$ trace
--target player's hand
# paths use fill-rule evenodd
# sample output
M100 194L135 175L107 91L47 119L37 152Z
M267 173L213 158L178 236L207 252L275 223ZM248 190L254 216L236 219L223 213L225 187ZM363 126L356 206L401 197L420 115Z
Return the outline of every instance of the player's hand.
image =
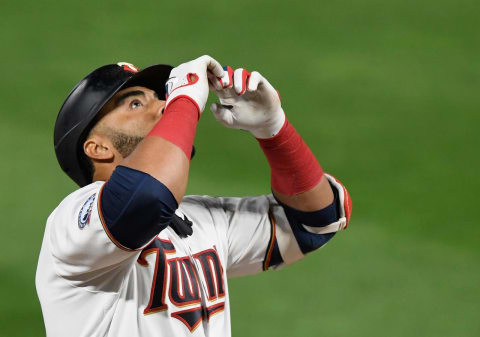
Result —
M225 73L218 61L207 55L205 55L193 60L182 64L172 69L169 78L166 83L166 92L167 94L166 107L176 99L180 97L186 97L196 104L199 110L199 113L203 112L208 96L209 90L208 77L222 77Z
M279 94L267 80L259 73L255 71L251 73L244 69L240 68L234 71L229 67L225 67L225 75L217 80L213 87L220 101L220 104L216 103L212 104L211 109L217 121L227 127L237 129L241 129L249 131L257 138L270 138L276 135L285 123L285 115L281 105Z

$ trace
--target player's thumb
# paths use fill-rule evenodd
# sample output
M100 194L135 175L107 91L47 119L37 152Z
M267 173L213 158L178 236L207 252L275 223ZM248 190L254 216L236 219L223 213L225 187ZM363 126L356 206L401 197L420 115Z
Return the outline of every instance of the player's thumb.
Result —
M210 107L215 119L219 122L225 126L230 127L234 127L234 124L235 120L232 111L218 103L213 103Z

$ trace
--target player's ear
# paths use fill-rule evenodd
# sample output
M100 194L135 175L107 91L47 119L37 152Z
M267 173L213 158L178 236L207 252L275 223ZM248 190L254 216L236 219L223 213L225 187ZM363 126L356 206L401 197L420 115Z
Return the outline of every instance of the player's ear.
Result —
M110 161L114 159L115 155L114 148L112 144L108 138L104 136L94 134L89 137L84 143L83 147L86 155L93 160L104 161Z

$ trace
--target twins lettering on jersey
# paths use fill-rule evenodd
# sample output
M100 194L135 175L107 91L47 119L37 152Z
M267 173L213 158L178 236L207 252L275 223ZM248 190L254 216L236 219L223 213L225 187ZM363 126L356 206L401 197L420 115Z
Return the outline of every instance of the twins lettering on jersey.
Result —
M155 266L149 302L144 310L144 314L152 314L165 311L169 308L166 302L167 291L171 304L178 308L189 308L171 313L171 317L178 319L185 324L190 331L194 330L204 318L208 321L212 315L224 310L225 301L208 306L202 306L200 280L196 269L189 257L175 257L175 248L171 241L157 238L143 249L137 261L141 266L148 266L147 255L156 254ZM202 270L206 285L207 298L210 303L225 297L223 270L220 260L214 248L195 253L193 257ZM167 283L168 274L169 278Z

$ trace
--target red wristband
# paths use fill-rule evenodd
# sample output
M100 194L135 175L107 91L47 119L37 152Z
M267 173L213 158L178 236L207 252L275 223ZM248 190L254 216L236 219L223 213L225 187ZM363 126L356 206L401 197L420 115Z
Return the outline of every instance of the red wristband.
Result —
M274 190L283 194L290 195L296 195L307 191L314 187L321 179L323 175L323 171L320 165L311 151L292 125L286 120L281 130L276 136L266 139L257 139L271 167L271 185Z
M180 96L170 103L168 107L164 112L162 118L157 123L147 136L155 136L163 138L181 148L190 160L199 116L198 106L188 98Z

